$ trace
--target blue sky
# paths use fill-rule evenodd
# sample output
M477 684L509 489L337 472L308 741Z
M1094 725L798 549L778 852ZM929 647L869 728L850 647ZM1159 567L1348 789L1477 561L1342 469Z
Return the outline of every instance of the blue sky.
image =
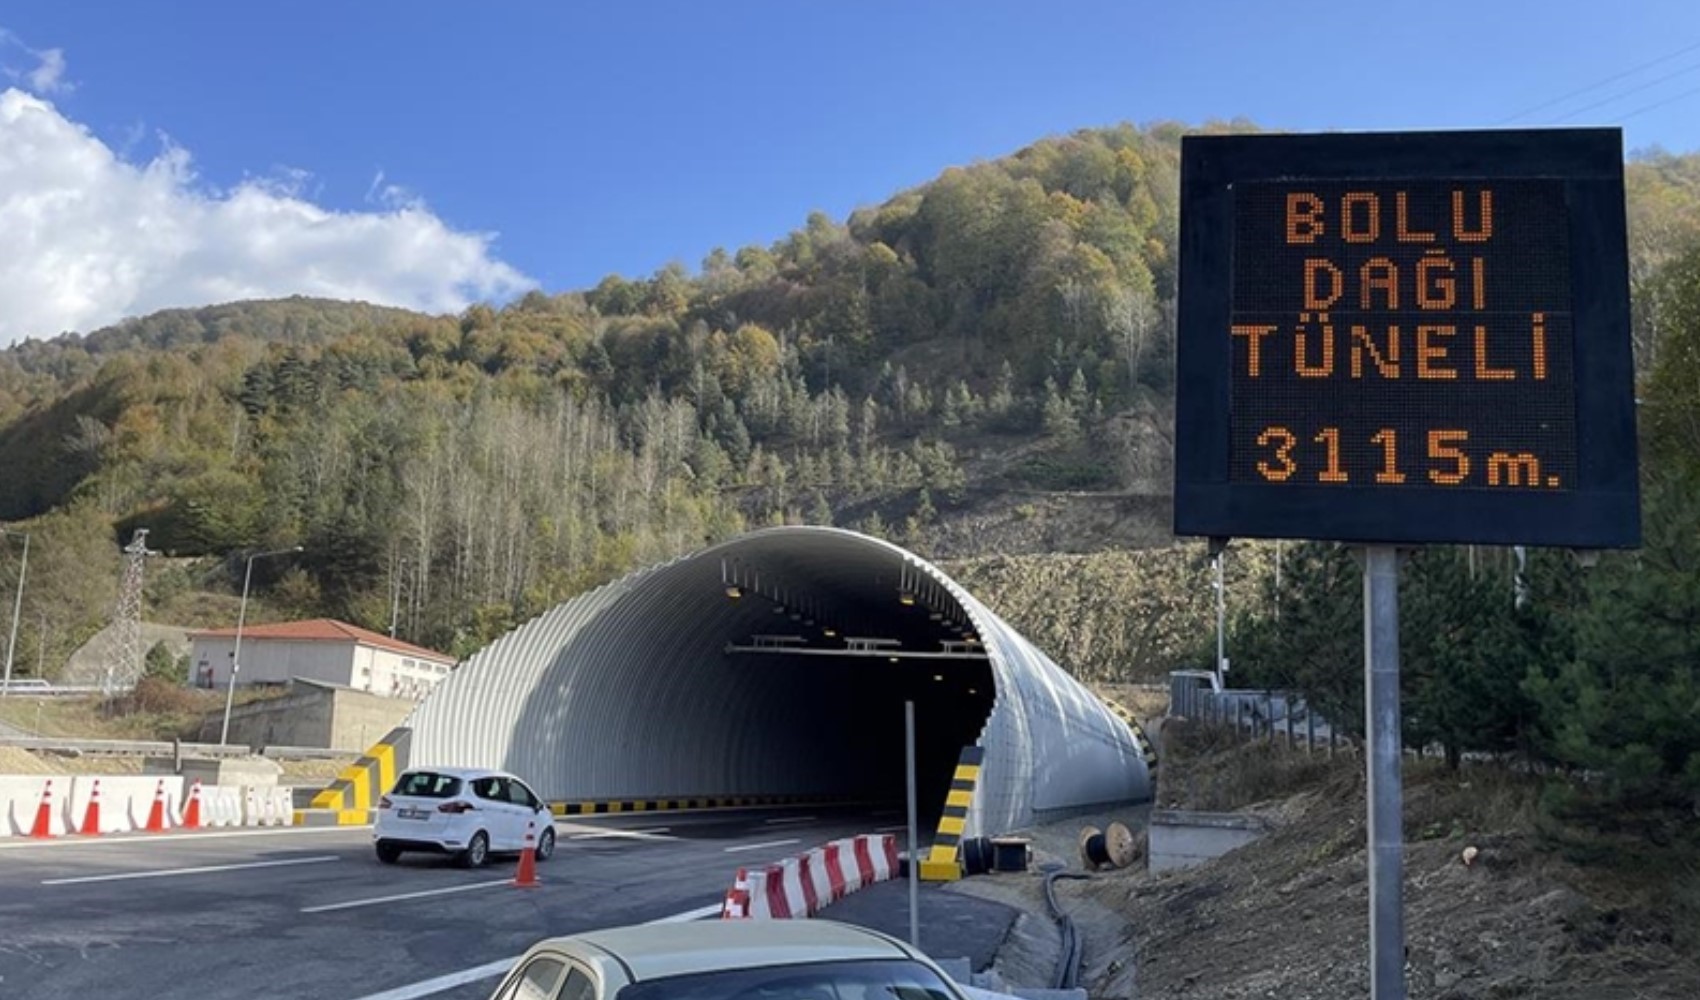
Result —
M125 271L88 244L80 275L59 279L30 329L0 328L0 340L103 322L118 302L130 313L198 297L274 292L286 286L449 308L465 298L510 296L533 282L552 292L590 285L608 272L645 275L673 259L694 267L711 247L773 242L817 208L839 217L958 164L1000 156L1048 134L1118 122L1244 117L1290 130L1488 126L1622 72L1631 74L1516 120L1515 124L1608 124L1658 101L1670 102L1624 120L1628 147L1700 148L1700 2L1630 2L1221 3L925 2L421 3L19 2L0 10L0 84L52 106L31 133L44 160L75 139L58 119L87 131L78 159L93 186L126 164L132 200L163 214L142 229L182 228L179 255ZM245 211L226 203L240 189L299 209L281 272L264 274L269 249L237 244L278 206L258 200ZM369 245L354 229L409 205L412 227ZM459 262L423 276L408 247ZM129 292L88 293L116 267ZM0 299L31 287L10 281L0 246ZM339 270L371 263L368 283L344 282ZM339 225L338 243L318 262L310 256ZM149 187L149 167L175 172L163 188ZM209 273L238 256L249 270L222 276ZM41 182L0 172L0 190ZM118 158L101 167L98 145Z

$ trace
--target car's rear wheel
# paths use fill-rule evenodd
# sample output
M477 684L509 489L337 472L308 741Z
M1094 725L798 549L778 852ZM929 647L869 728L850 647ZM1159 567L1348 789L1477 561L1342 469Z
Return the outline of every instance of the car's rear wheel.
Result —
M475 868L483 866L488 859L489 849L489 843L487 835L482 831L477 831L469 841L467 846L455 859L459 866L467 868Z
M399 859L402 853L401 849L396 845L384 842L376 843L375 849L376 855L379 861L386 864L395 864Z
M537 839L535 846L535 859L540 862L546 861L551 857L556 846L556 835L553 827L546 827Z

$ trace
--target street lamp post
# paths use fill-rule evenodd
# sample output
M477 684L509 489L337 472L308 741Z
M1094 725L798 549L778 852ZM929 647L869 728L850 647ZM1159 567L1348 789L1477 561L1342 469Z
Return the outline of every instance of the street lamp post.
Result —
M301 552L303 547L299 546L253 554L248 557L244 577L244 583L232 659L232 667L227 686L227 696L221 731L220 746L227 745L235 682L240 668L240 655L243 629L245 622L245 613L251 582L252 567L255 560L271 556Z
M0 534L20 535L24 542L17 587L14 597L14 605L9 638L4 665L4 679L0 683L0 696L9 695L21 609L21 604L26 578L30 537L28 533L12 531L0 527Z

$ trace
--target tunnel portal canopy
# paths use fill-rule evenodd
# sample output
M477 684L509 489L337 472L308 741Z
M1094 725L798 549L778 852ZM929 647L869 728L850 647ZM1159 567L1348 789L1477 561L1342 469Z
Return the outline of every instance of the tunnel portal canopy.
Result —
M993 834L1016 828L1048 813L1149 797L1151 779L1130 728L1086 689L932 564L888 542L848 531L814 527L781 527L754 532L672 562L640 571L559 605L473 655L423 701L412 717L415 766L488 766L512 771L554 801L805 795L836 800L901 803L904 797L904 702L915 701L921 806L937 815L963 747L982 746L985 758L969 815L969 833Z

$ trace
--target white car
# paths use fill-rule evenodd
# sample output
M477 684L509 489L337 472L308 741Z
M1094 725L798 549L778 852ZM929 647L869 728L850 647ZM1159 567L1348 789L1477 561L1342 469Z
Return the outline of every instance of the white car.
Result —
M436 768L407 771L399 778L391 792L380 800L373 836L378 860L394 864L403 852L414 851L451 854L462 867L479 867L493 853L523 851L528 828L533 837L536 861L548 860L557 846L550 809L523 781L505 772L481 769Z
M964 993L921 951L879 932L824 920L742 920L654 924L597 931L539 942L523 955L493 994L493 1000L700 1000L964 1000Z

